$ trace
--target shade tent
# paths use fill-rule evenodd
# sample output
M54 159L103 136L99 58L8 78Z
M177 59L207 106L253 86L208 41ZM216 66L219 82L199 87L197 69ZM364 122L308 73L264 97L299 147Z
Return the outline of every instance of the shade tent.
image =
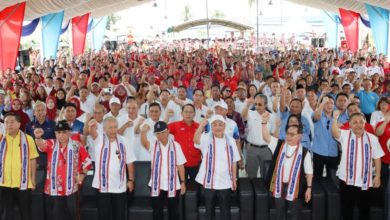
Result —
M222 19L217 19L211 18L213 19L202 19L186 22L176 26L172 27L172 31L176 32L180 32L182 31L196 26L207 25L207 23L219 25L228 27L242 31L248 30L252 29L252 27L247 25L235 22Z
M390 0L287 0L289 1L297 4L304 5L322 10L323 10L337 14L338 14L339 10L339 8L341 8L357 12L363 14L367 14L367 12L365 8L365 3L384 8L390 10Z
M92 18L97 18L123 10L127 8L137 6L145 3L153 1L151 0L88 0L26 0L26 5L25 16L24 20L32 20L38 17L64 10L64 21L74 17L87 13L91 13ZM0 11L9 6L17 3L24 2L23 0L2 0L0 3Z

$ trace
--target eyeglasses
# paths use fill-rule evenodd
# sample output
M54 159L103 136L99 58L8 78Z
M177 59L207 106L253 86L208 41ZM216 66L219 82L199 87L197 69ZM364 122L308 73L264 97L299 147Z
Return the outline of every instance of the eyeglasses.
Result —
M224 90L227 92L231 92L231 90Z
M330 122L330 120L327 121L327 127L326 125L327 130L329 130Z
M256 103L257 106L263 106L263 103Z

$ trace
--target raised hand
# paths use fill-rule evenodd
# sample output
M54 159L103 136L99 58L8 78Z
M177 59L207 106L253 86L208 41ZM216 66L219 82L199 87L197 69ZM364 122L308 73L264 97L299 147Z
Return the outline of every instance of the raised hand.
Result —
M35 128L34 131L34 135L36 139L40 139L43 135L44 134L44 130L41 128Z

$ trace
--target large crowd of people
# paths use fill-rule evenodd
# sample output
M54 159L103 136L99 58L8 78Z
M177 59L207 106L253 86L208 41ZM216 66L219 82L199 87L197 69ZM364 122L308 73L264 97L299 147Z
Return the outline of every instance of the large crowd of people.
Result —
M172 48L131 46L125 49L87 53L70 59L63 55L19 70L6 70L0 74L1 141L0 146L0 215L2 219L12 219L14 203L18 205L23 220L31 219L31 191L35 189L36 168L44 170L46 178L44 190L47 219L77 219L78 201L76 196L85 176L94 173L92 187L97 189L96 199L99 219L125 219L127 195L135 189L134 161L151 161L150 183L153 219L163 219L164 202L168 207L170 220L178 219L178 198L186 193L186 184L196 181L204 190L207 220L213 218L215 205L214 200L218 197L221 219L230 219L231 193L237 189L237 179L246 176L250 178L264 177L275 200L278 219L284 219L289 206L293 219L299 219L300 204L297 199L303 197L306 202L310 202L313 179L329 178L339 186L343 220L353 219L354 206L358 207L361 219L369 219L370 193L374 190L385 190L388 182L390 158L389 146L390 128L390 66L384 55L377 55L363 49L353 53L348 50L293 47L287 48L272 48L254 51L215 44L208 49L187 42L182 45L169 45ZM264 161L272 161L269 173L262 173Z

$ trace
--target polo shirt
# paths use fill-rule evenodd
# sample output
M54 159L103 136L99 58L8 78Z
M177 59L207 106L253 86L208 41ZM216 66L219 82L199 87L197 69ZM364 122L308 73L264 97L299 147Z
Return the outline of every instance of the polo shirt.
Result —
M366 114L370 114L375 111L376 105L379 99L379 97L376 93L372 92L367 92L363 90L356 94L360 99L361 106L360 104L360 106L362 113Z
M30 135L31 137L35 138L34 133L35 128L40 128L44 130L44 134L43 134L42 138L46 140L51 139L55 139L55 122L47 119L47 117L41 125L39 122L35 117L34 120L28 123L26 127L26 134ZM39 152L38 164L44 168L46 167L47 163L47 158L46 153L39 151L38 154Z
M46 140L49 139L55 139L55 122L47 119L47 117L45 120L41 125L38 120L34 118L34 120L28 123L26 127L26 133L32 137L34 138L34 130L37 128L42 128L44 131L42 138Z
M21 144L20 139L21 139L20 130L17 135L13 137L7 134L6 135L7 149L5 153L4 170L4 183L0 183L0 187L18 188L20 187L21 175L21 147L20 149ZM27 141L29 146L29 159L31 160L36 158L39 156L36 147L35 143L31 136L26 134ZM31 175L29 175L29 179L28 188L31 189L32 187L31 179ZM29 171L27 172L31 173L31 166L29 166Z
M168 125L169 132L174 136L175 141L179 143L186 159L187 161L185 164L186 167L194 167L199 165L201 160L201 152L197 149L195 148L194 141L194 135L199 125L198 123L194 122L190 125L187 125L183 120L181 121L173 122Z
M314 134L312 147L312 151L317 154L324 156L332 157L336 157L338 154L338 149L336 140L332 137L331 130L333 122L333 117L327 117L327 116L323 111L321 117L319 120L315 121L313 119L314 123ZM312 117L313 117L315 113L314 112Z

